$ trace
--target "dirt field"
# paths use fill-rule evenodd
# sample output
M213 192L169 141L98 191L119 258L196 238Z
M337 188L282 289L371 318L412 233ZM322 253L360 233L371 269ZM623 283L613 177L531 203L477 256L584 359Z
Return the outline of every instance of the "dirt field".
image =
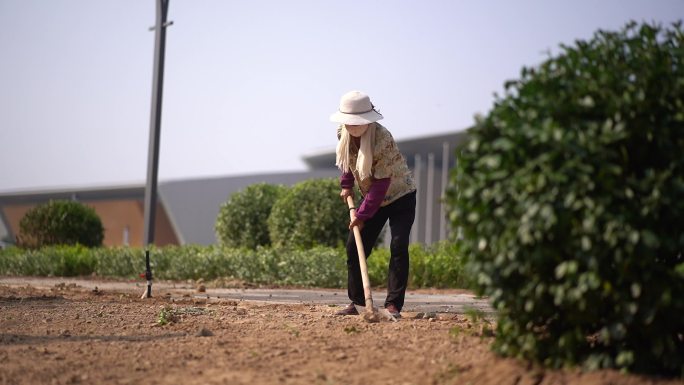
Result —
M0 286L0 384L337 384L589 384L680 384L684 382L627 375L612 371L582 373L576 370L560 371L541 370L522 363L494 356L488 349L491 338L486 322L472 320L462 314L415 319L416 313L408 313L397 323L366 324L360 317L335 317L333 307L301 305L272 305L222 300L213 301L173 295L142 300L134 293L93 290L62 284L46 290L33 287Z

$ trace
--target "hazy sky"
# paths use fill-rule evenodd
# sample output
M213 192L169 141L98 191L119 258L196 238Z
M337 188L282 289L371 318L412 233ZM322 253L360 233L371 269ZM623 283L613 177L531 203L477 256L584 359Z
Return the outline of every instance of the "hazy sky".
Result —
M328 120L343 93L355 89L366 91L385 118L383 122L398 140L464 129L472 124L475 112L486 113L506 80L518 77L521 67L537 65L561 44L589 38L598 29L618 29L631 19L669 24L684 17L684 0L539 0L535 1L333 0L242 1L170 0L169 18L175 24L168 28L159 181L198 177L303 170L302 154L334 149L336 126ZM82 186L111 186L144 182L146 174L153 63L154 33L147 30L155 21L155 0L0 0L0 192Z

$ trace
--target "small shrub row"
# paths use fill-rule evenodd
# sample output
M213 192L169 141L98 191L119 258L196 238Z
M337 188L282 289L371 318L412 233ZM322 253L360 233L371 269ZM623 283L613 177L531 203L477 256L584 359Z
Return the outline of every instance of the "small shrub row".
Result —
M155 279L169 280L212 280L224 278L235 279L255 284L261 284L340 288L346 287L346 254L343 247L329 247L319 246L308 249L280 248L259 248L255 249L189 245L153 248L150 255ZM0 251L0 275L31 276L78 276L95 274L102 277L135 278L144 271L144 250L136 248L89 248L78 246L55 246L32 250L10 248ZM442 243L431 247L411 245L411 269L409 279L409 288L433 287L469 287L470 282L463 269L463 263L457 249L451 244ZM374 251L369 260L369 277L374 286L386 286L389 250L381 248Z
M472 288L475 282L467 273L465 269L465 260L459 251L458 244L446 242L440 242L430 246L419 244L411 244L409 248L410 262L409 287L414 288ZM370 281L373 286L387 286L387 273L389 264L390 252L388 248L378 248L373 251L367 260Z

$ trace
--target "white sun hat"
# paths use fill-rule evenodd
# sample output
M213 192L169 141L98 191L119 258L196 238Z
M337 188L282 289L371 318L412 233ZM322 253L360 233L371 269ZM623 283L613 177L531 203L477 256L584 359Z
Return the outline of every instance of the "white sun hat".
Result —
M375 110L373 105L370 100L369 96L362 92L358 91L350 91L342 96L340 103L339 110L330 116L330 120L334 122L351 125L362 125L372 123L383 118L383 116Z

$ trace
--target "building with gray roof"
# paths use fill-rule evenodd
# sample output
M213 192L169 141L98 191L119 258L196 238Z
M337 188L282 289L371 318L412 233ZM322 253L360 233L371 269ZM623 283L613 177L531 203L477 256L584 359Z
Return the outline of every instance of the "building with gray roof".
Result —
M266 183L290 185L312 178L339 177L339 171L335 166L335 152L332 148L327 151L312 153L302 157L308 168L306 171L163 181L159 183L155 241L156 245L209 244L216 243L214 226L221 204L225 202L231 194L255 183ZM140 185L79 188L68 188L56 190L23 191L0 194L0 239L14 240L19 230L19 221L28 210L38 204L57 199L70 199L79 201L93 207L101 218L105 229L105 246L128 245L142 247L144 184ZM412 237L412 241L428 244L447 238L449 233L444 205L442 200L449 177L449 172L455 165L454 152L466 139L466 131L462 131L396 141L414 174L418 188L418 204Z

